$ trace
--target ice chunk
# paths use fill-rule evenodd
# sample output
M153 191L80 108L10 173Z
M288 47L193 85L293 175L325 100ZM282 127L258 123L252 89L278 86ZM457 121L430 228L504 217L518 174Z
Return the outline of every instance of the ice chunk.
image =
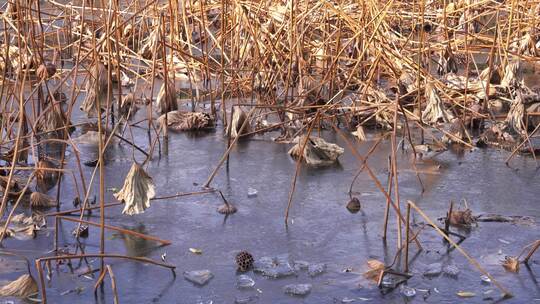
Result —
M257 259L254 263L254 271L268 277L273 278L279 278L294 275L295 271L290 264L288 255L281 255L273 258L271 257L264 257Z
M248 188L247 194L248 198L252 198L257 196L258 192L256 189L252 188Z
M189 281L198 285L203 286L209 282L213 277L213 273L209 270L196 270L194 271L187 271L183 273L185 279Z
M312 288L312 284L289 284L284 287L284 291L286 294L299 296L303 296L309 294Z
M250 296L244 297L237 297L236 296L234 304L249 304L256 303L258 300L259 299L258 296L254 295Z
M416 291L415 289L405 285L401 285L400 288L400 292L404 297L411 298L415 296L416 295Z
M322 263L318 263L320 264L312 264L308 266L308 274L312 277L314 277L323 273L326 271L326 264Z
M253 287L255 285L255 281L250 277L247 275L241 275L237 277L237 287L241 289L244 289Z
M295 270L295 271L306 270L307 270L309 266L309 262L300 260L298 260L293 262L293 266Z
M451 277L457 277L460 272L459 268L455 265L447 265L443 270L444 274Z

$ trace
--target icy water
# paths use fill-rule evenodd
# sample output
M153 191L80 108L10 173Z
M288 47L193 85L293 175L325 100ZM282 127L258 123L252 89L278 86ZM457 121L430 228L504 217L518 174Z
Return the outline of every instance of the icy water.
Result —
M392 263L396 250L396 225L393 214L387 244L381 241L385 198L364 171L353 188L362 203L362 211L352 215L346 208L349 184L360 163L337 134L326 132L322 137L347 148L338 165L325 168L300 168L288 229L284 226L284 216L295 165L287 153L290 145L272 142L270 134L241 141L232 152L228 171L223 166L213 183L239 211L226 218L215 210L222 203L217 195L210 194L155 201L145 214L134 216L121 215L121 207L107 208L105 217L108 224L138 231L172 241L172 245L160 247L157 243L106 231L106 252L160 259L165 254L165 261L176 266L176 277L167 269L121 260L107 259L117 279L120 303L232 303L250 298L253 303L393 303L413 302L442 303L489 303L500 299L500 293L494 285L482 283L481 275L456 249L448 253L447 247L433 230L426 228L419 236L425 250L418 252L415 245L411 246L411 270L414 275L407 285L417 289L416 297L407 300L396 290L385 294L362 276L368 259L376 259ZM532 216L537 223L540 216L538 205L540 185L534 159L517 155L508 168L503 162L509 153L493 150L474 150L427 155L418 162L418 169L430 174L420 174L426 190L423 194L411 166L412 155L406 152L398 152L401 201L413 200L433 219L444 216L450 202L465 199L476 214L487 213ZM540 236L537 224L481 223L470 231L457 231L468 236L461 246L516 296L505 303L533 303L540 300L540 255L534 256L529 268L523 267L518 274L506 272L499 263L507 255L518 255L523 247ZM156 153L147 170L155 180L157 196L200 190L225 150L226 140L219 128L216 132L198 134L170 133L168 154L162 149L161 157ZM237 274L234 257L240 250L248 250L255 258L288 254L290 259L327 264L326 272L312 278L303 270L288 278L270 279L250 271L246 274L256 281L254 288L241 290L236 287ZM47 289L48 303L114 303L108 278L103 290L94 295L93 288L94 280L79 275L84 269L72 273L64 266L54 267ZM107 187L120 189L131 164L131 146L115 143L108 154L105 177ZM53 248L54 221L49 218L49 227L33 241L6 240L3 246L33 258L48 255ZM383 142L369 160L370 167L385 187L387 177L386 164L390 149L387 140ZM461 270L456 279L442 275L430 279L422 275L431 263L454 264ZM205 286L199 287L185 280L182 272L203 269L211 270L215 277ZM61 195L62 209L71 209L75 194L72 179L65 176ZM75 240L71 234L74 223L62 222L59 246L75 250ZM284 294L283 287L293 283L308 283L313 285L311 293L303 297ZM99 228L90 228L90 237L81 241L86 253L99 252ZM149 146L145 130L134 128L136 143L146 150ZM364 156L379 135L371 134L366 143L356 143L356 148ZM84 161L92 158L93 146L80 146ZM474 292L475 297L463 299L455 295L459 291ZM76 168L73 152L68 150L68 168ZM115 202L110 188L106 194L106 202ZM257 189L257 197L248 197L248 188ZM416 224L424 220L414 212L411 217ZM84 167L87 182L93 168ZM203 254L193 254L188 248L199 248ZM89 259L94 267L99 267L99 260ZM140 162L144 157L136 151L136 157ZM97 211L90 220L99 221ZM74 266L86 267L75 260ZM16 273L4 279L17 278Z

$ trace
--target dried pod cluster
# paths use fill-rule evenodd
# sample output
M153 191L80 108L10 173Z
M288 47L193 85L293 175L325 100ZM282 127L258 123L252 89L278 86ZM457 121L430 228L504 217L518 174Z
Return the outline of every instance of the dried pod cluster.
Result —
M236 255L235 259L238 271L243 272L245 272L249 270L253 266L254 260L253 256L248 252L246 251L241 251Z

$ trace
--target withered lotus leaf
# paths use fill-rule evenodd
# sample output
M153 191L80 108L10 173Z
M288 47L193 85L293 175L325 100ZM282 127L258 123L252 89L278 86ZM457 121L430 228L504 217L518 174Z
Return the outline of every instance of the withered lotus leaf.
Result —
M451 215L450 216L450 224L454 226L469 226L474 223L476 222L476 218L472 215L472 211L469 209L464 210L452 211Z
M134 162L125 179L124 184L121 190L114 194L115 198L126 203L122 213L130 215L143 213L146 209L150 207L150 201L155 195L155 186L152 179L138 163Z
M243 123L248 119L247 115L240 106L234 106L232 109L233 113L231 122L226 131L226 133L229 137L234 138L251 132L250 121L246 122L246 125L240 133Z
M514 272L518 272L519 270L519 260L515 257L511 256L507 256L504 258L506 259L502 261L502 265L507 271Z
M337 161L338 157L344 153L344 149L336 144L326 142L324 139L318 137L312 136L308 138L303 151L302 150L302 146L306 140L305 135L298 138L297 144L291 148L288 152L292 157L297 158L302 155L307 164L315 166L327 165L331 165Z
M175 110L162 115L158 119L158 123L163 126L175 131L189 131L209 129L214 127L214 120L208 114L199 112L189 112L181 111ZM164 125L166 120L166 126ZM167 116L165 119L165 114Z
M17 279L4 286L0 288L0 296L5 297L13 297L26 298L37 293L38 291L38 286L35 280L32 276L28 274L24 274Z
M57 201L52 197L48 195L38 192L33 192L30 196L30 202L32 207L35 208L46 208L53 207L57 206Z
M364 273L364 277L370 280L377 281L380 275L384 270L385 266L383 262L376 260L368 260L367 263L369 270Z

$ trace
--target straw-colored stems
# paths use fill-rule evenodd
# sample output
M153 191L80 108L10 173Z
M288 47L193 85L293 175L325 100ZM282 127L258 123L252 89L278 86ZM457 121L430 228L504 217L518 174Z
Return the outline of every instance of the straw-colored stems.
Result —
M540 247L540 240L537 240L534 244L529 252L523 261L523 263L528 264L529 261L532 256Z

